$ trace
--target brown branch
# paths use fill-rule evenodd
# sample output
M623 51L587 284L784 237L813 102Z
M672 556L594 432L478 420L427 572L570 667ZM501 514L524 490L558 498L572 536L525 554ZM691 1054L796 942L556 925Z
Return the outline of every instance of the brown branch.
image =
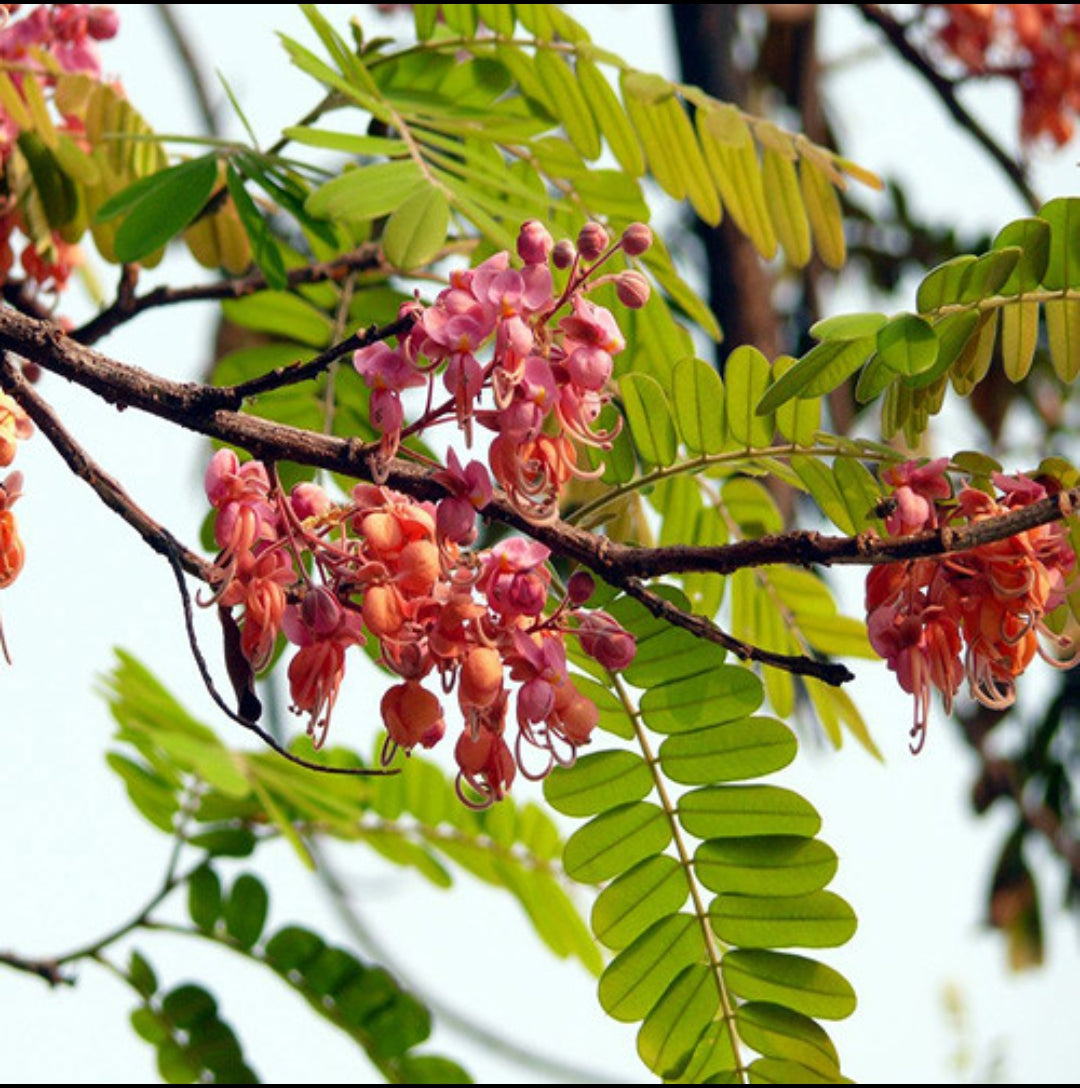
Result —
M853 5L864 19L883 33L890 45L930 86L954 120L974 138L1000 167L1008 180L1031 209L1036 212L1041 205L1041 200L1031 187L1022 164L1009 155L960 102L956 93L956 83L941 74L907 38L904 26L887 13L880 4L857 4Z
M182 288L157 287L139 296L130 288L120 290L114 303L83 325L71 331L71 338L85 345L93 345L121 325L151 309L193 302L233 300L243 298L268 288L266 277L261 272L255 271L243 276ZM330 261L306 265L289 271L285 280L289 288L326 282L338 282L353 272L377 270L382 267L381 249L377 245L369 243ZM122 275L127 278L130 274L126 268Z
M34 975L45 980L50 986L55 987L59 985L74 985L74 979L63 974L57 961L53 960L30 960L9 952L0 952L0 964Z
M185 548L172 534L150 518L126 493L123 488L96 464L60 422L51 408L38 394L5 353L0 360L0 386L19 403L57 451L74 474L88 484L105 504L135 529L149 546L168 560L176 579L182 602L188 641L200 675L211 698L229 718L253 733L279 756L306 769L324 773L354 776L381 776L398 772L363 768L342 768L313 763L290 752L256 722L229 707L218 691L198 643L190 598L184 576L186 571L208 583L212 564Z
M136 530L145 542L155 551L202 580L207 580L211 563L189 550L166 529L155 521L132 500L119 483L100 468L66 430L52 409L25 378L6 352L0 358L0 386L16 400L61 456L74 475L88 484L105 504Z
M647 589L636 578L621 579L619 584L625 592L645 606L655 617L684 628L701 639L719 644L743 660L773 666L797 675L811 676L836 687L855 678L844 665L820 661L806 656L780 654L747 644L726 633L705 617L684 612L672 603Z
M948 527L898 539L883 539L870 532L853 537L832 537L814 532L793 532L713 547L634 547L561 523L531 524L500 494L482 510L483 515L529 536L654 608L662 608L668 621L728 647L744 659L763 661L838 684L850 675L834 666L808 657L772 657L725 634L704 618L648 602L639 580L695 571L729 574L740 568L776 564L809 566L870 565L945 555L999 540L1068 516L1080 507L1080 487L1060 493L1010 513L957 528ZM419 500L436 501L448 494L427 468L396 458L387 465L377 463L377 446L291 427L215 405L223 391L193 383L174 382L109 358L68 338L58 327L12 311L0 310L0 349L7 349L79 384L119 407L136 407L185 428L245 450L268 463L282 460L312 466L361 480L376 481Z

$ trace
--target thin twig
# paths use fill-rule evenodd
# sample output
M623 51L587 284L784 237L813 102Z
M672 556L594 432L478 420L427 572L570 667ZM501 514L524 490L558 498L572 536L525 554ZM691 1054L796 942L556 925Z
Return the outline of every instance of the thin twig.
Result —
M880 30L893 48L928 84L957 123L968 132L1001 168L1006 177L1033 212L1041 207L1041 200L1029 184L1023 165L1005 151L994 138L960 102L956 93L956 83L941 74L907 38L904 26L892 18L880 4L854 4L856 9L866 21Z
M245 275L182 288L157 287L140 296L131 291L119 292L116 301L89 321L70 332L70 338L84 345L93 345L120 326L148 310L192 302L233 300L243 298L267 289L269 285L264 274L258 270ZM375 244L365 244L349 253L325 262L309 264L289 271L286 276L286 287L293 288L305 285L339 281L356 272L375 271L382 267L381 249Z
M381 769L332 767L311 762L290 752L254 721L236 712L226 703L217 690L197 640L190 597L185 580L185 572L194 574L205 582L210 581L211 564L186 548L167 530L152 519L128 496L121 486L99 467L60 422L51 408L37 393L5 353L0 359L0 386L22 406L76 476L86 482L105 504L136 530L152 549L166 558L175 576L181 596L189 644L201 677L212 699L229 718L253 733L277 754L292 763L322 773L358 776L372 776L397 773Z
M182 68L188 76L187 83L193 95L207 135L219 135L219 126L216 112L211 102L207 86L207 80L199 62L199 59L173 9L173 5L163 4L154 4L153 8L159 17L167 37L172 45Z

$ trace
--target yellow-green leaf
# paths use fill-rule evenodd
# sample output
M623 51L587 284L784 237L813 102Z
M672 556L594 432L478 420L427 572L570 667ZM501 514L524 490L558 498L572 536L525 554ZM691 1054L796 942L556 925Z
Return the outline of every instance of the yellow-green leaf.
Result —
M799 180L816 250L827 267L837 269L842 267L846 259L846 245L843 228L843 215L836 189L825 172L811 159L804 157L799 161Z
M1038 341L1040 308L1037 301L1020 301L1003 307L1001 315L1001 339L1002 361L1005 374L1013 382L1022 381L1030 371Z
M664 811L654 804L637 802L618 806L595 817L576 831L567 842L564 851L564 866L568 874L582 883L598 883L624 872L638 862L663 850L670 841L671 833Z
M391 215L386 224L382 238L385 255L393 266L404 271L421 268L437 256L445 241L450 219L450 210L445 194L437 187L423 187L413 192Z
M771 897L723 894L716 897L710 906L709 913L715 932L726 943L745 947L772 948L800 947L807 948L835 947L845 943L853 936L857 926L855 914L849 904L835 893L819 890L804 896Z
M792 158L767 145L762 154L762 180L774 230L790 264L796 268L802 268L809 262L812 250L810 226L799 183L797 170Z
M736 994L748 1000L772 1002L814 1018L841 1019L850 1015L856 1007L856 997L849 983L836 971L811 959L798 955L759 949L735 949L728 952L722 960L725 979Z
M667 397L659 383L649 375L632 373L619 378L619 390L627 420L637 449L643 460L651 464L663 466L673 463L677 454L678 438Z
M690 453L716 454L724 448L725 435L724 388L722 380L714 367L697 358L686 358L677 363L672 374L672 397L678 429Z
M682 907L689 893L686 873L676 859L667 855L659 854L645 859L613 880L597 897L591 913L592 928L597 938L614 951L624 948L658 920L674 913Z
M803 896L824 888L836 873L838 862L835 852L819 839L794 836L774 836L762 835L739 838L713 838L700 844L694 856L695 873L702 884L712 891L734 895L784 896Z
M1063 382L1071 383L1080 373L1080 302L1053 300L1045 303L1045 316L1051 362L1056 373Z

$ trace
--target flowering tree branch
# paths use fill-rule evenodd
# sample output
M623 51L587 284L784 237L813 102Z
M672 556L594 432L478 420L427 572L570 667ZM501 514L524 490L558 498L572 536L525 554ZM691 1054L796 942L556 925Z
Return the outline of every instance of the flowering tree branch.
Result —
M993 137L963 105L957 96L955 82L941 74L908 39L904 26L896 20L880 4L856 4L855 7L865 20L882 32L895 52L922 77L941 101L947 111L962 129L970 134L1000 167L1008 180L1031 209L1036 212L1042 202L1029 183L1023 166L1007 153Z
M732 651L742 659L771 664L836 685L852 678L844 667L802 656L772 654L734 639L705 617L689 615L651 592L641 580L694 571L729 574L741 568L783 563L805 566L878 565L972 549L1069 516L1080 506L1080 487L1055 494L1017 510L956 527L947 526L886 540L870 532L843 538L809 531L779 534L717 546L648 548L624 544L561 522L533 524L498 493L483 509L484 515L528 535L570 561L578 563L643 603L652 613ZM357 441L309 432L235 411L246 396L312 377L345 352L407 331L411 318L349 338L313 360L270 373L245 385L223 388L172 381L102 355L65 335L56 325L8 310L0 312L0 346L79 384L119 407L136 407L194 431L238 447L267 462L290 460L369 481L376 479L376 446ZM185 570L205 579L206 565L182 548L127 500L119 486L99 472L88 471L85 455L70 440L30 385L9 361L0 374L0 381L42 426L75 472L93 485L105 501L135 526L156 551L179 560ZM418 500L438 501L448 490L425 468L397 456L377 472L379 481Z

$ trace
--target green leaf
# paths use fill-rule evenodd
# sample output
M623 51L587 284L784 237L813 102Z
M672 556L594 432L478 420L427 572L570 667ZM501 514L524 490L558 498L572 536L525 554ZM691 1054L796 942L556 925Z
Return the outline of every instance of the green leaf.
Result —
M566 872L581 883L596 883L613 878L641 860L663 850L671 840L671 830L663 810L652 803L638 802L618 806L597 816L574 832L565 845L563 859Z
M158 983L155 972L147 960L138 951L134 950L130 954L128 969L128 977L137 991L143 998L148 999L156 993L158 988Z
M211 830L190 836L188 840L189 844L214 856L243 857L250 856L259 842L248 827L224 827Z
M763 699L761 681L750 671L739 666L722 665L706 673L654 686L643 693L640 703L641 712L650 728L664 734L688 732L699 728L742 719L759 707Z
M699 844L694 859L695 873L702 884L713 891L738 895L803 896L824 888L834 876L838 866L836 853L819 839L780 835L756 835L742 838L713 838Z
M877 334L877 352L882 361L893 370L902 375L917 375L929 370L936 364L938 353L938 341L933 328L926 320L914 314L900 314L891 319Z
M925 314L959 301L961 293L961 288L969 267L974 264L977 258L970 254L963 254L946 261L932 269L922 280L917 290L916 301L918 311Z
M809 334L815 339L822 342L829 340L856 341L876 336L889 320L886 315L878 312L859 312L835 315L818 321L810 327Z
M1051 363L1055 372L1063 382L1070 383L1080 374L1080 302L1070 300L1062 301L1046 301L1044 308ZM1080 273L1080 263L1076 269Z
M979 257L966 268L960 287L960 301L976 303L996 295L1010 278L1018 266L1022 252L1018 246L998 247Z
M631 373L619 378L619 390L627 420L636 446L642 459L650 464L664 466L672 464L677 456L678 438L666 395L659 383L648 375Z
M771 259L776 254L777 240L766 198L761 166L755 144L744 119L734 107L722 106L718 108L699 108L696 115L697 131L705 161L722 203L734 222L764 258Z
M706 643L685 629L666 626L646 639L638 637L636 654L633 663L622 672L629 683L641 688L648 688L659 682L708 673L722 665L726 657L726 651L715 643Z
M675 782L695 785L742 780L766 775L781 769L793 760L797 751L796 737L785 724L772 718L751 717L669 736L661 745L659 752L660 763L666 775Z
M268 286L275 290L284 290L287 284L287 275L281 251L266 219L260 214L256 205L248 193L239 174L230 162L226 172L227 185L238 215L251 244L253 259L265 276Z
M579 55L577 61L577 72L578 84L603 136L623 172L632 178L639 178L645 171L645 163L641 148L633 128L611 85L598 66L590 59Z
M237 877L224 904L223 915L226 933L243 948L249 949L257 942L262 933L269 907L269 898L265 887L256 877L245 873Z
M1080 282L1080 199L1068 197L1051 200L1040 209L1039 218L1050 224L1050 241L1047 265L1041 285L1050 290L1059 290L1074 287Z
M799 160L799 180L815 247L824 264L831 269L840 269L846 261L846 246L843 227L843 215L838 195L829 177L813 160L804 156Z
M385 255L395 268L406 271L424 267L437 256L445 241L450 219L450 210L445 194L438 188L429 187L416 190L392 213L385 226L382 238Z
M811 446L821 426L822 407L820 398L794 398L781 405L776 412L776 426L778 431L790 442L798 446ZM790 356L783 355L774 360L772 371L773 380L778 379L797 362Z
M738 1007L736 1014L740 1038L758 1052L768 1057L789 1059L839 1083L839 1059L834 1045L826 1032L813 1019L779 1005L757 1002L747 1002Z
M820 890L804 896L769 897L723 894L716 897L710 906L709 913L715 932L725 943L746 947L770 948L797 947L811 948L834 947L844 944L853 936L857 925L855 914L848 903L834 893Z
M1006 295L1014 295L1037 289L1041 284L1049 260L1051 229L1047 220L1030 217L1011 222L999 232L993 243L995 249L1015 246L1021 250L1021 257L1000 291Z
M773 439L774 424L769 412L762 410L761 404L771 378L769 362L758 349L749 345L742 345L729 354L724 367L724 379L726 391L725 408L728 430L737 443L750 449L767 447Z
M797 170L793 159L771 147L765 147L762 156L762 180L773 226L780 244L784 250L788 262L792 267L801 268L808 264L812 253L812 244L810 226L802 196Z
M248 297L222 302L222 310L228 320L251 330L281 336L308 347L321 348L328 346L333 330L332 323L322 312L300 297L291 293L275 291L261 291Z
M819 458L806 455L796 455L791 458L791 466L801 482L820 509L843 533L848 534L855 532L854 523L851 518L839 484L833 471Z
M725 436L724 385L715 368L700 359L691 357L682 360L675 365L672 375L672 399L677 427L688 450L692 453L717 454L724 448Z
M220 879L214 869L207 865L203 865L194 871L188 881L188 912L196 927L205 932L211 932L222 913L223 899Z
M770 385L757 405L756 411L761 414L772 412L794 396L807 397L823 395L838 387L865 362L877 344L875 339L866 337L852 340L827 340L816 345Z
M623 949L655 922L678 911L685 903L688 893L687 877L681 864L674 857L658 854L643 860L617 877L597 897L592 909L591 924L597 939L613 950Z
M768 490L759 482L748 477L732 477L724 483L722 489L722 501L728 513L737 523L743 535L753 537L780 532L783 528L783 517L775 501Z
M1038 343L1040 315L1040 307L1038 301L1023 301L1003 307L1001 314L1001 345L1003 369L1010 381L1019 382L1025 378L1030 370Z
M317 218L361 222L390 214L423 183L419 168L413 160L399 160L351 169L325 183L311 194L305 205L306 211Z
M601 145L596 123L573 70L561 56L553 50L540 48L535 55L535 66L537 74L543 84L549 100L558 105L558 116L571 142L586 159L593 160L600 155Z
M669 984L683 969L701 956L701 937L697 917L681 913L658 920L618 954L606 968L599 981L598 994L601 1005L610 1016L622 1022L641 1021L661 997Z
M149 256L182 231L204 207L217 181L217 158L213 153L179 164L142 179L98 209L98 219L104 219L127 212L116 233L115 248L117 259L123 262L137 262Z
M811 804L794 791L771 785L724 785L697 789L684 794L678 802L679 820L686 831L702 839L773 835L791 835L810 838L817 834L821 825L820 816Z
M726 953L722 962L725 980L734 992L748 1001L760 1001L778 1004L810 1017L829 1019L843 1019L854 1011L856 1004L855 994L850 985L839 973L811 959L794 954L755 949L735 949Z
M584 816L605 811L617 805L641 800L651 792L654 782L648 765L638 754L623 750L611 750L583 755L571 767L556 767L544 782L544 798L558 811L571 816Z
M212 995L203 988L194 984L181 984L166 994L162 1002L162 1012L173 1025L182 1029L189 1029L201 1021L216 1016L217 1004Z
M716 1015L719 1008L719 995L714 974L707 964L698 963L686 966L672 981L645 1018L638 1035L638 1053L646 1065L665 1080L681 1074L691 1059L700 1039Z

